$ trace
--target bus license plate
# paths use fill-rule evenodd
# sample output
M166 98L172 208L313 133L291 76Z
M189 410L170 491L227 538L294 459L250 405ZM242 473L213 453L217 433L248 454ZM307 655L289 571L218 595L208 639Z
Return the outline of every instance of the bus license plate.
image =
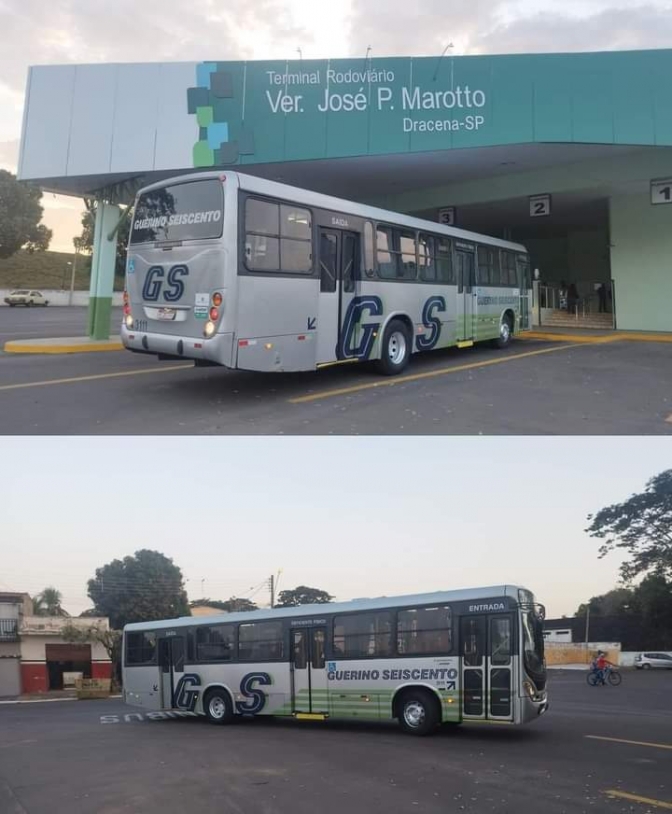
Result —
M160 308L158 311L157 318L160 320L174 320L176 315L176 310L171 308Z

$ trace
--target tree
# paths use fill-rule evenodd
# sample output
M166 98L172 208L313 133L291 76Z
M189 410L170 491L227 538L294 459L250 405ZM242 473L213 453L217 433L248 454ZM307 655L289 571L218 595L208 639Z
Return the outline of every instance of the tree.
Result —
M620 587L610 591L603 595L596 596L591 598L588 603L581 604L577 610L575 616L580 617L586 616L587 608L590 604L590 611L591 615L610 616L617 616L623 614L626 610L630 610L634 609L634 597L635 593L633 589L625 587Z
M214 607L226 612L240 612L253 611L258 609L257 605L249 599L243 598L231 597L228 601L222 601L212 600L208 598L195 601L189 603L191 608L202 606Z
M325 591L301 585L292 590L285 590L280 593L276 605L280 607L292 607L305 604L322 604L331 602L335 598Z
M95 223L97 203L94 199L85 199L85 210L82 216L82 232L80 236L73 238L73 244L78 252L90 254L93 250L95 235ZM129 210L122 213L119 227L117 231L117 243L115 269L115 277L124 276L131 220Z
M93 624L85 628L77 627L71 623L62 628L61 635L66 642L81 644L98 643L104 647L112 664L112 671L113 681L117 686L121 686L121 656L122 630L105 629Z
M88 594L98 615L109 617L111 627L118 630L128 623L173 618L190 614L182 573L172 560L159 552L145 549L121 560L116 559L96 570L95 577L88 582Z
M10 257L22 248L26 248L27 252L43 251L48 248L53 232L42 224L43 207L39 204L43 194L38 188L25 185L17 181L16 176L5 170L0 170L0 258L4 259Z
M648 481L644 491L633 495L626 501L603 508L594 515L588 515L591 525L585 530L590 536L603 541L598 553L601 558L616 549L622 549L630 555L631 559L623 563L620 569L623 579L627 582L639 575L652 573L665 577L672 577L672 469L662 472Z
M642 628L650 633L653 646L666 649L672 646L672 581L668 581L662 575L652 574L643 579L635 591L635 606L641 618Z
M45 589L33 599L33 611L36 616L66 616L70 615L62 608L62 593L52 586L45 588Z

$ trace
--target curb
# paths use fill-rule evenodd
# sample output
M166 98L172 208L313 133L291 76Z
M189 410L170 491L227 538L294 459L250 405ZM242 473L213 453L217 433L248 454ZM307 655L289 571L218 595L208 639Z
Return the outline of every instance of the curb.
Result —
M666 333L654 334L631 332L621 332L617 331L609 334L602 334L593 336L585 334L557 333L533 330L523 332L517 335L516 338L523 339L592 344L599 344L626 341L657 343L672 343L672 334Z
M64 697L60 698L28 699L0 700L0 705L36 704L45 703L67 702L71 702L79 700L77 697ZM115 700L123 698L121 694L111 695L104 699L96 699L99 700Z
M563 334L538 331L526 331L526 332L518 334L517 338L522 339L539 340L555 342L570 342L574 344L582 343L587 344L598 344L615 342L621 340L623 337L615 335L605 335L593 336L582 334Z
M4 346L4 352L16 354L69 354L99 352L122 351L124 347L120 339L100 340L91 340L87 338L66 338L60 340L56 339L38 340L19 340L6 342Z

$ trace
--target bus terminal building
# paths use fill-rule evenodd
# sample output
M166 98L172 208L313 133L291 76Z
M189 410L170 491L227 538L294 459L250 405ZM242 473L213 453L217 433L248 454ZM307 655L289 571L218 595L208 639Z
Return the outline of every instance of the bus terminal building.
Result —
M594 53L287 61L114 64L32 67L29 72L18 177L55 193L100 199L91 282L91 335L99 337L109 321L119 208L131 203L137 188L194 170L232 169L525 244L537 274L535 320L542 323L565 306L561 293L573 285L579 301L571 315L576 324L642 331L672 331L672 50Z

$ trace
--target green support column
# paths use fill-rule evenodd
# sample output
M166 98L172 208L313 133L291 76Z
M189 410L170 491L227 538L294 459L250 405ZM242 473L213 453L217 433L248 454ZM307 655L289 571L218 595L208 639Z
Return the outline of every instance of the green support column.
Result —
M117 247L117 233L116 228L120 215L120 207L99 201L96 211L96 215L91 273L91 282L88 321L88 331L90 339L105 340L110 338L111 314ZM108 238L113 232L113 238Z

